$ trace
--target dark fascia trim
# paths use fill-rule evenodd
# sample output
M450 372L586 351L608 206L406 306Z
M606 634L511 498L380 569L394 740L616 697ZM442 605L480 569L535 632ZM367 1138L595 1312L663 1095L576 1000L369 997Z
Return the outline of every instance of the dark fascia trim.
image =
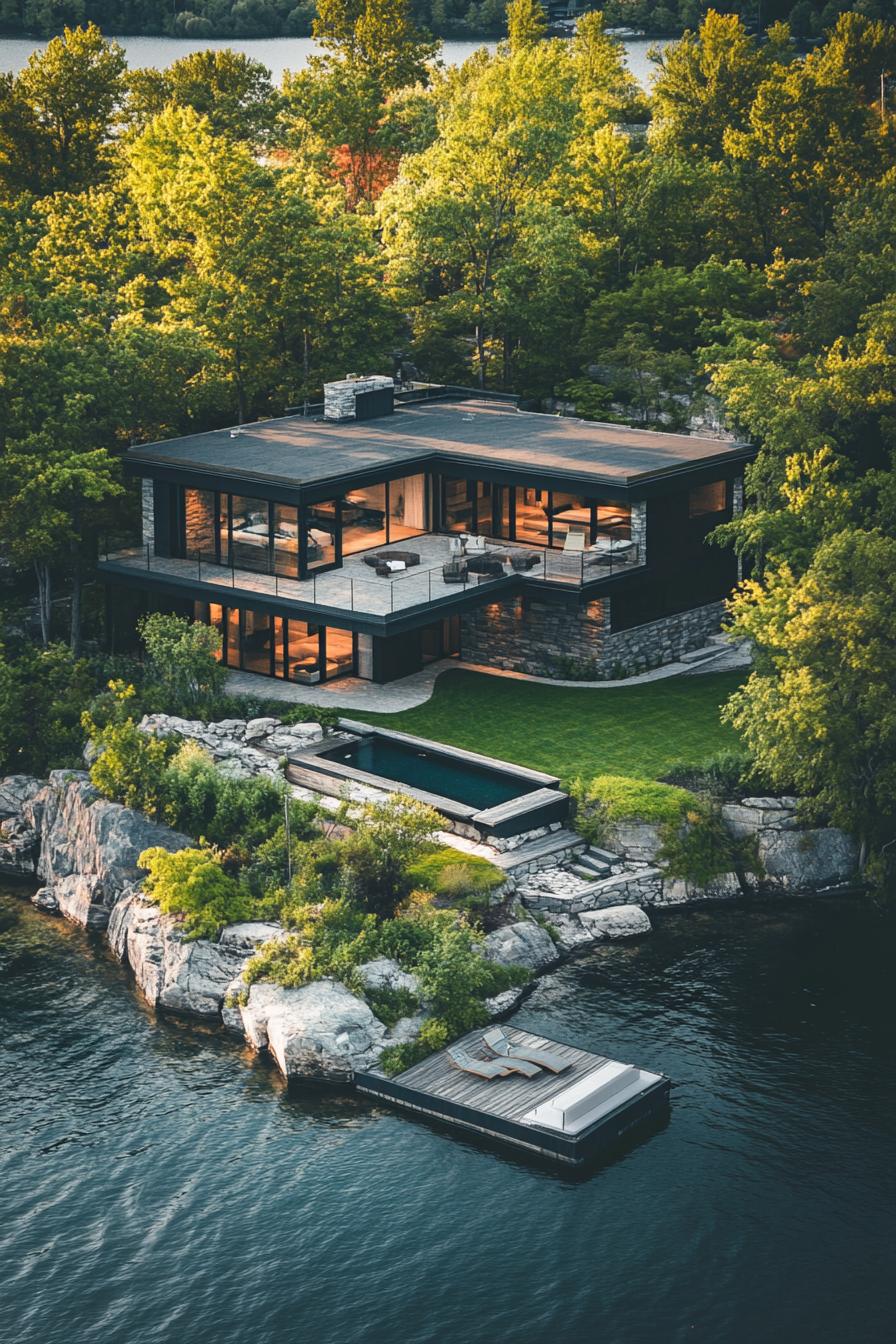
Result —
M450 457L430 452L391 466L346 472L302 485L283 477L263 476L241 470L217 471L197 464L164 462L129 454L125 459L126 474L227 493L251 493L259 497L296 505L324 501L349 489L424 473L483 480L498 484L528 486L551 490L571 490L593 496L598 494L609 502L622 502L668 493L668 483L682 478L694 486L723 476L728 480L740 474L742 466L756 456L757 448L746 446L697 463L680 464L622 481L579 472L547 473L535 463L532 467L502 467L465 454Z

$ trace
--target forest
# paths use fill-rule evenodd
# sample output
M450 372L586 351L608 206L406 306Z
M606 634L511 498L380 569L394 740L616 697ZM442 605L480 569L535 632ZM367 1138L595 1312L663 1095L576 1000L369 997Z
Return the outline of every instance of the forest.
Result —
M447 70L402 0L322 0L316 26L322 54L276 89L259 64L229 52L191 54L165 70L128 70L120 47L91 26L68 30L0 86L0 509L7 657L0 662L0 699L25 695L40 674L21 652L30 619L39 648L65 638L72 658L103 633L101 612L82 600L101 532L127 523L134 505L120 479L119 452L129 444L275 414L319 397L323 380L359 368L390 371L398 360L427 378L516 392L531 406L684 431L714 416L762 449L747 478L748 510L713 539L738 550L752 575L731 602L731 628L754 641L756 667L726 711L770 779L813 797L877 853L896 831L896 475L896 117L889 71L896 70L896 29L849 12L808 55L799 55L787 25L773 23L760 42L737 17L708 12L699 29L659 56L649 93L634 84L600 13L585 18L574 41L545 39L545 13L534 0L512 0L508 41Z
M92 22L111 35L162 34L194 38L308 36L317 12L316 0L187 0L181 5L148 0L2 0L0 7L0 33L46 37L61 32L65 26ZM793 0L729 0L722 11L738 15L754 32L776 21L787 21L797 40L815 40L836 23L839 13L851 10L873 19L894 19L894 0ZM411 14L417 24L439 36L453 38L505 36L507 0L411 0ZM697 28L711 5L709 0L608 0L603 7L607 25L652 37L672 37ZM557 0L547 6L552 19L589 8L579 0Z

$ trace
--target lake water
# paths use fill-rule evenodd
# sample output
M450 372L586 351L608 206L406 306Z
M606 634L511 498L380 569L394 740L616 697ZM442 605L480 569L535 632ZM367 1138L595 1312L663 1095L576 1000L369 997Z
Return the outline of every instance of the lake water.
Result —
M231 48L261 62L272 72L275 83L279 83L284 71L302 69L317 45L309 38L295 38L195 40L148 36L116 38L124 46L130 68L147 67L164 68L179 58L198 50ZM0 72L16 72L25 65L31 53L46 46L45 42L8 38L0 40ZM651 66L647 56L648 49L657 44L652 40L633 39L625 43L629 67L640 82L646 85ZM442 57L447 64L460 64L474 51L484 45L494 50L494 42L448 41L443 44Z
M896 1108L892 1047L893 922L847 900L681 912L657 917L655 934L637 946L599 949L547 978L513 1019L520 1025L668 1073L675 1082L667 1126L583 1181L536 1168L336 1092L287 1092L272 1069L218 1033L152 1015L97 937L35 913L21 898L0 894L0 1255L4 1264L0 1338L12 1344L294 1344L685 1344L872 1344L892 1338Z

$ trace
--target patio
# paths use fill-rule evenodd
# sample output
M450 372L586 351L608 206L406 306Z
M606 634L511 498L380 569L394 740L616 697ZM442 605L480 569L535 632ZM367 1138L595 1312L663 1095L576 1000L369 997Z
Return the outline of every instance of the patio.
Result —
M635 566L640 562L635 546L617 550L603 547L595 551L540 550L535 547L486 539L483 549L469 552L468 561L490 561L494 574L471 572L446 580L443 566L457 557L458 537L440 534L425 534L401 543L401 548L420 556L419 564L381 576L365 560L366 551L346 557L341 568L300 580L285 575L220 565L199 553L193 558L158 557L150 546L134 547L106 553L102 568L139 570L181 581L198 582L247 595L273 596L338 613L380 616L451 600L469 589L485 585L498 588L522 574L528 579L577 586ZM534 562L530 568L518 568L527 556Z

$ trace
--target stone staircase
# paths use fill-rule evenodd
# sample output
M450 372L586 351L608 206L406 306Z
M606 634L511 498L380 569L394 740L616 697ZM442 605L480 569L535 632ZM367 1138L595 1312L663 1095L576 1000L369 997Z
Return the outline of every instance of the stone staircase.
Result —
M559 867L584 851L587 847L582 837L569 829L563 828L543 837L529 841L515 848L496 854L491 861L511 876L518 878L528 873L534 873L542 869Z

